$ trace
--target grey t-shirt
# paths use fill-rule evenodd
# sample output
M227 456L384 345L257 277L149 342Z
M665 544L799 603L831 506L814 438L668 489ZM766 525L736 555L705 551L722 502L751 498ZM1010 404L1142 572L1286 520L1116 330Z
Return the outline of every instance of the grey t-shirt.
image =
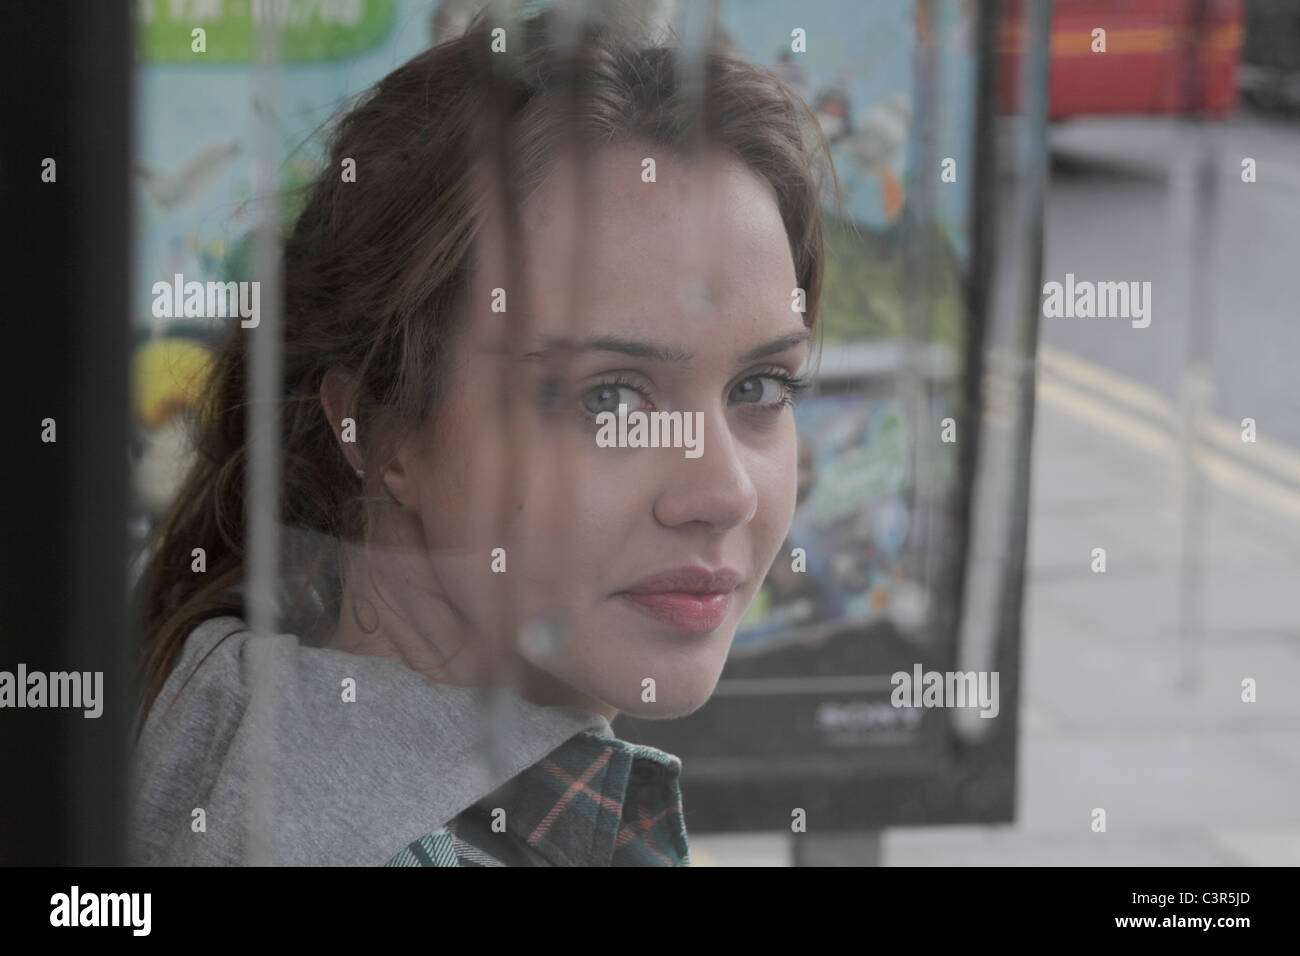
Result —
M128 862L139 865L382 865L404 846L435 830L579 733L592 729L612 736L609 722L602 715L529 703L510 691L439 684L393 660L305 646L290 634L256 638L239 617L225 616L208 620L188 637L179 660L148 713L132 762ZM265 820L263 841L249 836L255 820ZM255 672L265 695L254 700Z

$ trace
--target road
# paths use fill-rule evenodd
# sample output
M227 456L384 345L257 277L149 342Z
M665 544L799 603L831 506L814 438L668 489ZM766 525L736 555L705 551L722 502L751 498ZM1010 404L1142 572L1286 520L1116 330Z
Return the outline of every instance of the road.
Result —
M1192 295L1190 234L1178 208L1179 176L1194 151L1187 131L1173 121L1141 119L1084 120L1058 125L1051 133L1054 155L1046 218L1044 281L1062 280L1068 271L1080 279L1152 281L1154 310L1150 327L1138 330L1121 321L1093 319L1043 320L1041 341L1148 386L1169 399L1175 399L1186 353ZM1220 162L1218 224L1210 243L1206 288L1209 333L1197 341L1211 357L1211 410L1229 422L1254 417L1260 434L1300 450L1300 300L1295 283L1300 282L1300 125L1243 113L1203 134L1216 143ZM1256 183L1243 183L1241 161L1248 156L1256 161Z

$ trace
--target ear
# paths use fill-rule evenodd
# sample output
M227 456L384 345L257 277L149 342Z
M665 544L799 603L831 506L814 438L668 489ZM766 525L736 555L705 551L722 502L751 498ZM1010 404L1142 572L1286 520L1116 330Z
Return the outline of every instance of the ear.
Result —
M343 440L343 419L352 416L355 406L356 385L351 375L338 369L333 368L328 370L323 378L320 391L320 400L333 433L345 458L353 469L361 469L363 463L356 443Z
M418 511L419 487L417 476L421 471L418 460L418 453L411 442L401 440L385 465L382 476L384 489L394 503Z
M362 469L363 461L356 443L343 440L343 419L355 413L356 382L350 374L333 367L323 377L320 394L321 403L332 430L345 458L353 469ZM418 498L418 487L412 476L417 472L407 447L404 443L384 469L382 477L384 488L395 503L406 506L413 504ZM363 481L368 482L371 476L364 476Z

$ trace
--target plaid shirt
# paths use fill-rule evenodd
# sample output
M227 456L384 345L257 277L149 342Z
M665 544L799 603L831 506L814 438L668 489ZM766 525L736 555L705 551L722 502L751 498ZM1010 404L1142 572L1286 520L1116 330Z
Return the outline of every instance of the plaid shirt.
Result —
M431 834L413 842L387 862L386 866L690 866L690 860L679 786L681 763L677 757L654 748L587 731L574 736L544 758ZM504 820L493 826L493 810L504 810Z

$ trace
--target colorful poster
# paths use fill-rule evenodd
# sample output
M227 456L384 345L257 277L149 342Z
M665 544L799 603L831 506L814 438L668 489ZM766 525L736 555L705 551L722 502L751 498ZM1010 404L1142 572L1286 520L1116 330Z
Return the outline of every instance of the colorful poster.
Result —
M445 15L434 21L439 4L426 0L136 0L137 51L134 158L135 254L132 311L136 339L132 357L132 398L135 572L141 568L144 536L169 505L193 455L186 426L217 344L235 319L183 315L157 306L156 283L176 284L245 281L252 279L251 232L259 213L252 203L254 124L269 117L280 141L281 220L289 225L297 212L296 190L310 181L322 162L315 133L347 100L432 43L437 30L453 26ZM271 104L257 89L253 42L255 24L270 17L279 22L282 44L278 103Z

